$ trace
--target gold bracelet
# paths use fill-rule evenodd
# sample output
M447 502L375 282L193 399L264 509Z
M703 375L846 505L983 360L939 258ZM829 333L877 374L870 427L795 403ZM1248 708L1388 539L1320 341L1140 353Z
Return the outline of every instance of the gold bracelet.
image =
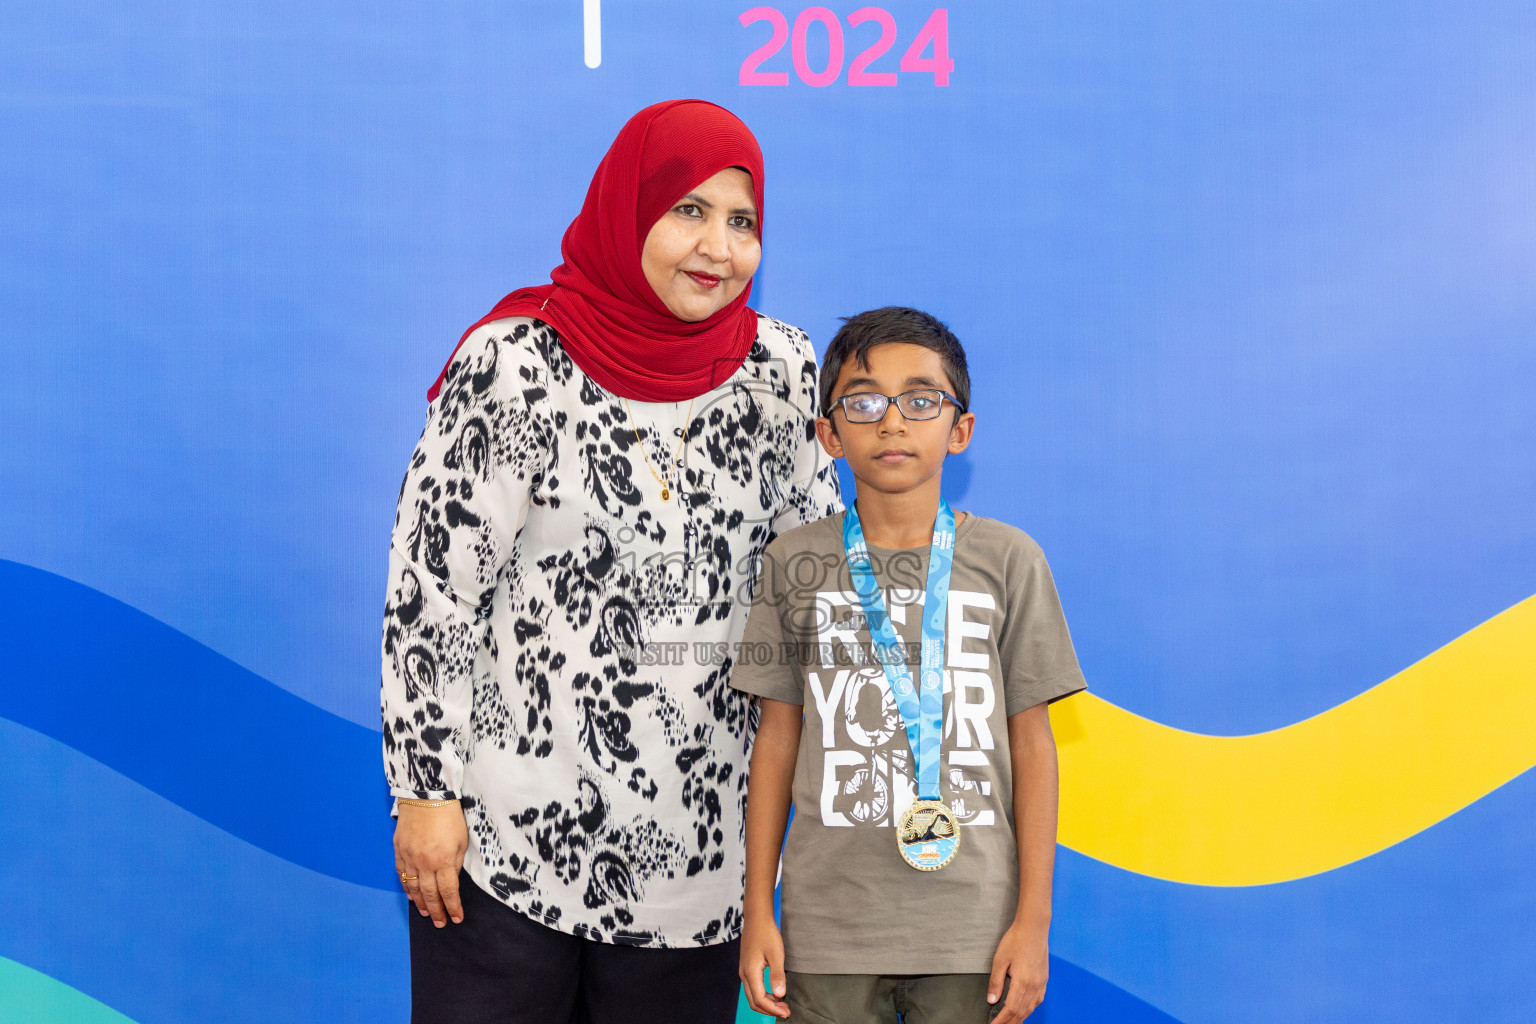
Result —
M450 800L422 799L411 798L397 798L398 805L405 806L426 807L433 808L445 806L456 801Z

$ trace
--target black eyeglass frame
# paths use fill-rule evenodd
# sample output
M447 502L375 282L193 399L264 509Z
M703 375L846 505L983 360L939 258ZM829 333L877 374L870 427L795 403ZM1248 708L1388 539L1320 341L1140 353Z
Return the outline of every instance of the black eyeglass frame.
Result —
M923 422L939 418L942 414L945 399L962 414L967 411L965 406L953 395L939 388L923 387L910 389L894 396L872 391L852 392L834 400L832 406L841 407L846 420L851 424L864 425L880 422L888 412L892 404L896 406L900 415L905 419L915 422ZM912 417L901 407L900 400L908 395L920 392L938 394L940 400L933 415L928 417ZM852 398L861 398L869 396L879 396L887 403L877 416L869 420L854 420L848 413L846 402Z

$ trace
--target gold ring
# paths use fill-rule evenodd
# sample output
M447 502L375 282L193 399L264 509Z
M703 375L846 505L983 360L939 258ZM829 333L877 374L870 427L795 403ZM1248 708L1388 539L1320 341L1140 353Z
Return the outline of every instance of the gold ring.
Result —
M419 876L415 875L406 875L402 873L399 878L403 881L417 880Z

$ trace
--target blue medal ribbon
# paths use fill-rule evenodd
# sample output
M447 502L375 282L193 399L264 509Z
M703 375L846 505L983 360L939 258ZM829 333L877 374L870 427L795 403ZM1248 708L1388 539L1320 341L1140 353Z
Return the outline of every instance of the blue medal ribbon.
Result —
M875 659L881 664L903 720L912 753L920 801L940 799L940 753L943 722L942 675L945 657L945 631L955 535L955 517L949 505L941 498L932 536L923 612L920 655L920 693L915 687L899 637L894 629L877 582L855 506L847 509L842 530L848 564L871 636Z

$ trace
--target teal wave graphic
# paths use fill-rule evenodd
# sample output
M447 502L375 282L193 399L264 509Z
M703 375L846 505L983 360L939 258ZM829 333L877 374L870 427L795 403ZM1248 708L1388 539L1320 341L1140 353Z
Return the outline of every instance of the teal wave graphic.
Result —
M214 825L284 859L340 879L385 890L396 891L388 797L381 766L380 734L312 705L152 617L95 590L43 570L0 559L0 650L7 652L6 683L0 690L0 714L79 750Z
M63 983L14 961L0 957L0 1024L135 1024L131 1019Z

